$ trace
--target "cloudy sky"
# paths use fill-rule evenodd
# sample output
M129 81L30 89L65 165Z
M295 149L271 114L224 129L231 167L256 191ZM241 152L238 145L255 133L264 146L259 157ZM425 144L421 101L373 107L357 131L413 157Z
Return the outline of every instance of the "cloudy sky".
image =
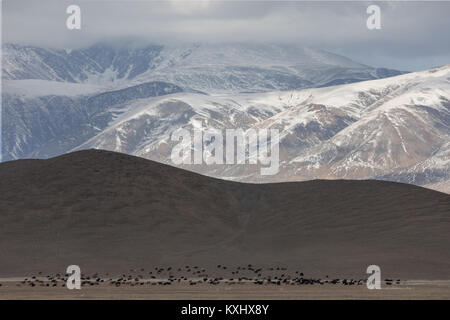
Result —
M99 0L95 1L35 0L3 0L2 25L3 41L69 49L88 45L97 41L115 41L132 38L139 42L231 42L294 43L322 49L341 54L368 65L405 70L419 70L450 63L450 1L392 1L388 2L340 1L226 1L201 0L195 1L168 0L164 1ZM66 7L75 3L81 7L81 30L68 30L66 26ZM381 30L367 30L367 6L374 3L381 7Z

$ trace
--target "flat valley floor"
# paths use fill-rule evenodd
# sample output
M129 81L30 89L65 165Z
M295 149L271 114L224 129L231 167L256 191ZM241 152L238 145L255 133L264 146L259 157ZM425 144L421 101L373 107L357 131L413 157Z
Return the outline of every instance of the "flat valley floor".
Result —
M404 300L427 299L441 299L450 300L450 281L412 281L398 285L382 286L380 290L370 290L364 285L355 286L333 285L324 285L318 286L314 285L288 286L270 286L250 284L243 284L233 285L221 284L214 286L202 284L194 286L186 284L174 284L170 286L155 286L117 287L105 284L93 287L89 286L83 287L79 290L69 290L65 287L29 287L21 286L19 282L12 282L2 283L0 290L0 299L46 299L55 300L90 299L113 299L122 300L126 299L171 300L176 299L185 300L214 300L218 299L235 300L269 300L338 299L399 299Z

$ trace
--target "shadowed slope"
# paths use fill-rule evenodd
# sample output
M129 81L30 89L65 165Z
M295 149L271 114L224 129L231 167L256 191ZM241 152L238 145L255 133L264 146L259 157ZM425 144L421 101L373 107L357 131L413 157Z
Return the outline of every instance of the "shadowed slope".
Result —
M366 267L371 263L381 266L383 276L422 279L450 279L450 195L410 185L379 181L323 180L270 184L244 184L214 179L144 159L107 151L91 150L77 152L46 160L22 160L0 164L0 276L10 276L39 271L63 272L69 264L79 264L84 272L122 272L132 268L192 264L213 266L217 264L234 265L251 263L269 266L278 265L301 269L309 274L352 277L364 276Z

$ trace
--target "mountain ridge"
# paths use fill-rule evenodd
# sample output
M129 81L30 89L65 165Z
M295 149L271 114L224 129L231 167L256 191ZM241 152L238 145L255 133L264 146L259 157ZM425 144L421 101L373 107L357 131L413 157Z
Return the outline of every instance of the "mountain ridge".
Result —
M377 178L402 172L420 172L420 163L428 164L429 169L435 168L443 171L433 183L449 180L448 142L450 138L450 126L449 66L392 78L326 88L261 94L204 96L180 94L159 97L145 103L140 108L130 107L130 111L109 126L107 130L94 137L78 148L100 148L131 153L170 164L170 133L178 127L193 129L193 120L202 122L205 128L225 129L239 127L245 129L280 129L281 172L276 176L261 177L258 172L259 168L248 166L225 166L222 170L207 166L191 168L202 173L220 177L230 177L242 181L258 181L262 182L290 180L305 180L319 178L340 178L361 179ZM117 139L125 141L142 129L137 119L149 121L149 125L158 119L160 128L151 133L145 134L146 140L142 144L116 143ZM172 109L171 118L166 120L158 118L169 105L178 106L180 111ZM438 149L441 155L433 161ZM177 119L173 128L170 119ZM410 179L402 182L419 183ZM120 149L127 144L127 149ZM360 167L359 171L351 171Z
M279 63L288 66L303 59L295 56L294 52L304 52L306 61L318 61L314 67L318 73L328 77L329 66L341 65L350 69L367 67L337 56L294 47L267 46L245 47L247 51L234 44L222 53L216 45L202 53L202 46L161 47L157 51L167 51L160 62L155 55L155 69L143 70L134 80L115 83L114 78L98 85L45 80L3 80L3 160L34 157L45 158L85 148L99 148L132 154L169 164L172 145L170 134L181 127L191 131L198 120L205 129L279 129L281 138L280 151L280 172L275 176L260 177L258 166L181 166L186 169L225 179L256 182L268 182L317 179L386 179L439 188L442 192L450 192L448 186L450 167L448 156L450 129L449 65L387 78L326 87L246 93L235 93L231 87L228 92L208 91L218 82L209 78L203 78L208 84L205 91L194 90L198 79L193 76L196 71L206 72L211 65L221 68L219 56L227 63L243 66L250 60L261 67L272 64L277 54L285 54L287 59ZM101 61L105 69L111 66L112 61L123 61L122 68L133 68L124 57L133 57L144 49L130 49L129 53L116 56L121 49L105 49L92 47L88 58ZM165 82L147 76L158 68L169 70ZM194 78L178 78L182 86L172 83L178 72L186 72ZM192 61L178 71L179 61ZM223 78L220 85L232 83ZM80 55L81 51L64 54ZM241 70L240 75L252 74ZM191 74L196 65L199 69Z
M0 276L22 276L39 272L61 273L70 264L80 265L82 272L120 274L130 269L163 266L197 265L214 268L218 264L233 266L251 263L255 265L299 268L309 276L319 276L365 278L367 265L380 264L383 276L405 279L445 279L450 277L449 234L449 195L415 186L384 181L316 181L264 184L247 184L215 179L138 157L102 150L85 150L45 160L18 160L0 164L0 253L2 260Z
M396 75L404 72L382 68L374 68L358 63L339 55L295 45L206 44L176 45L165 45L151 44L139 47L114 45L98 43L85 48L70 50L46 49L27 45L5 44L3 50L3 77L7 80L38 79L112 86L117 87L132 86L143 82L158 81L169 82L187 89L211 92L223 92L262 91L323 86L331 84L346 83Z

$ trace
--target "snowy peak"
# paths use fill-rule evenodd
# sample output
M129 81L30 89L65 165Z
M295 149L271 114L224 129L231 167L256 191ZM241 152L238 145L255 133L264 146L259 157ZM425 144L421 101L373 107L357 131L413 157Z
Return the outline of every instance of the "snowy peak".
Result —
M341 96L347 97L340 103L336 102L336 106L345 107L345 102L351 102L352 107L359 111L360 118L323 143L308 150L290 162L295 165L298 174L313 176L318 174L327 178L367 178L384 174L388 172L413 170L419 164L435 156L436 151L448 148L446 144L450 139L450 69L448 65L430 70L410 74L388 79L367 82L331 89L330 95L335 91ZM353 91L353 99L349 96ZM378 99L370 99L371 95ZM358 103L358 97L363 98ZM330 100L323 102L330 104Z
M132 79L138 75L150 69L153 61L159 54L163 47L154 45L136 49L118 48L101 44L94 45L85 49L75 50L57 50L11 44L6 44L3 48L3 73L5 78L10 80L23 79L37 79L85 83L106 84L117 81L121 79Z
M171 82L182 87L209 92L259 92L324 86L368 80L396 75L402 73L394 70L372 68L355 62L342 56L319 50L292 45L220 44L164 45L152 44L140 47L96 44L87 48L72 50L57 50L11 44L4 44L3 49L3 75L5 79L14 80L35 79L92 84L96 85L122 87L134 85L144 82L155 81Z

